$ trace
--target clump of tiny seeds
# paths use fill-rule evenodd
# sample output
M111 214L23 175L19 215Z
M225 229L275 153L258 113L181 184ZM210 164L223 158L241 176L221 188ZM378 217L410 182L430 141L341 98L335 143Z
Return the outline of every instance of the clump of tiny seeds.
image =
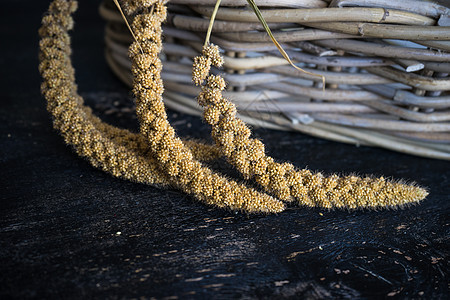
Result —
M412 185L388 181L383 178L348 176L340 177L336 175L325 177L320 173L313 173L306 169L298 170L290 163L276 163L272 157L266 156L264 146L260 140L250 138L251 132L244 122L236 117L236 107L231 101L223 97L222 93L226 85L224 80L221 76L208 74L212 65L221 66L223 59L219 59L220 55L218 47L213 45L207 45L203 48L202 55L194 59L192 79L196 85L201 85L202 90L198 97L199 104L204 107L204 118L212 127L212 137L222 153L235 168L247 179L254 178L258 184L266 190L280 199L287 201L295 200L301 205L334 208L392 207L420 201L428 194L425 189Z

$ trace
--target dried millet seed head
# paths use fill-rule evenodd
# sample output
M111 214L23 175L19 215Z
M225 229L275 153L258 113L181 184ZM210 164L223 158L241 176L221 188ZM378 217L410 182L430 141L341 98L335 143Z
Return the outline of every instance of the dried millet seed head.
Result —
M199 56L194 58L194 60L192 72L192 81L193 81L195 85L200 86L204 81L208 75L210 71L211 64L211 60L208 58L203 56Z

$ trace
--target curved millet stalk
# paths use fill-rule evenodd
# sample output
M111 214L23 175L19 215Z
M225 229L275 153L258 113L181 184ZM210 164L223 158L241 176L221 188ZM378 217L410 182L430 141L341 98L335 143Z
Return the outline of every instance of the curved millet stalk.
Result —
M284 205L279 201L267 195L258 192L214 173L199 162L195 160L191 152L176 135L174 130L168 122L162 96L163 90L163 83L161 77L162 64L158 56L162 47L161 35L162 31L161 24L166 18L166 7L162 1L129 1L124 7L128 14L136 14L131 25L136 41L129 47L129 55L132 61L132 72L134 76L133 91L136 97L136 110L140 124L140 132L147 138L152 153L157 160L160 167L168 176L170 182L182 190L210 204L249 211L278 212L284 209Z
M363 178L351 175L342 177L335 175L325 177L320 173L313 173L307 169L297 170L292 164L275 162L273 158L266 155L263 143L256 139L250 138L251 132L244 122L236 117L236 109L235 104L221 96L226 84L222 77L208 74L212 65L219 67L223 64L223 59L220 55L218 47L213 45L208 45L203 48L202 56L194 58L193 71L193 82L197 85L202 85L202 91L198 98L199 104L204 107L204 118L212 127L212 136L221 152L236 169L246 178L254 178L260 186L280 199L287 201L295 200L301 205L331 208L343 208L388 207L399 206L420 201L426 197L428 193L425 189L415 186L386 180L382 177L378 178L367 177Z
M67 32L73 27L73 21L70 15L77 9L76 1L54 1L50 6L47 14L43 19L39 33L41 37L39 58L40 62L39 69L43 78L43 82L41 86L42 92L48 103L47 108L52 115L54 126L62 135L66 143L72 145L78 154L87 158L91 164L115 176L149 184L167 185L168 181L163 173L158 169L154 159L147 157L145 148L135 134L104 124L92 114L90 109L84 106L82 98L77 94L77 87L74 81L74 72L70 59L70 38Z

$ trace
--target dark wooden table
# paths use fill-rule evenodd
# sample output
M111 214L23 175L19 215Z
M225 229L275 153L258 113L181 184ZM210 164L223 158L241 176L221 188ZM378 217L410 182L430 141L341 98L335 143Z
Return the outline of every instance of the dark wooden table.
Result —
M268 152L278 159L290 161L296 165L330 173L334 172L382 175L414 181L429 188L430 196L419 205L399 210L367 211L332 211L292 207L278 215L248 215L208 207L175 190L163 190L114 178L93 168L70 149L53 129L39 90L40 79L37 69L37 29L48 2L5 0L2 4L1 30L2 42L0 61L3 76L1 80L0 141L1 148L0 171L1 184L0 231L0 298L116 298L151 297L172 299L271 298L382 298L387 297L436 299L448 297L448 285L450 162L410 156L381 149L340 144L295 133L256 129L254 133L266 143ZM103 58L103 24L97 12L99 1L81 1L73 36L74 60L80 92L99 115L110 122L123 127L136 128L136 120L127 109L131 104L128 90L110 72ZM208 139L210 129L197 118L170 111L170 117L180 135ZM221 160L214 166L232 176L236 174Z

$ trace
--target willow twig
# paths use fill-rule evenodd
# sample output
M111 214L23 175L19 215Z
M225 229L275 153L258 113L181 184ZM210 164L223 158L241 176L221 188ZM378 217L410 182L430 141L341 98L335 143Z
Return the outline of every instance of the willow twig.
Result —
M291 60L289 56L275 38L260 11L254 0L247 0L247 1L250 5L261 23L274 44L275 44L277 48L281 54L290 64L292 66L296 69L307 74L314 76L321 77L322 79L322 85L323 91L325 88L325 76L313 73L306 71L299 67L294 64Z

